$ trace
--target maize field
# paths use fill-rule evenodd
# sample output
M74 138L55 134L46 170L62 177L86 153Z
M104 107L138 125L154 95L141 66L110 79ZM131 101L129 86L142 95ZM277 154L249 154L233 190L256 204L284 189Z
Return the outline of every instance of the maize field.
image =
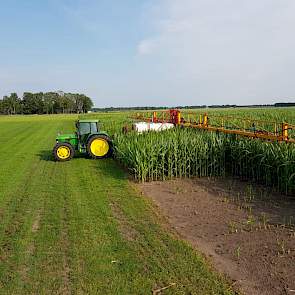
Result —
M210 177L230 175L253 181L265 185L270 186L284 193L294 193L295 189L295 150L294 145L283 143L272 143L244 138L238 138L233 135L228 135L190 129L175 128L177 129L165 131L159 133L151 132L139 135L135 133L131 133L127 135L117 135L115 139L116 157L123 165L127 167L137 180L143 182L147 181L171 179L177 177L184 178L196 176L197 177Z

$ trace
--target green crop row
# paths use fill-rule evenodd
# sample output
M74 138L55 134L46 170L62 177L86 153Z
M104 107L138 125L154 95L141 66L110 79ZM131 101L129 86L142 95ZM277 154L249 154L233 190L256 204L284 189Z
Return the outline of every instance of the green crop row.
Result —
M139 135L135 133L130 133L126 135L118 134L115 137L115 154L117 158L124 166L128 168L138 181L149 181L170 179L176 177L206 177L230 175L252 180L265 185L273 187L285 193L295 193L295 149L294 144L278 143L271 143L258 140L252 140L231 135L220 134L197 130L176 128L176 129L158 133L152 132Z

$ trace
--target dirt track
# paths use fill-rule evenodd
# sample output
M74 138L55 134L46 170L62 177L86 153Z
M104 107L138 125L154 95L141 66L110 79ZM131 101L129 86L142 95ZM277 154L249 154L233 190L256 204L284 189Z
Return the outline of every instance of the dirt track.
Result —
M260 294L295 294L295 230L294 226L295 204L295 199L269 192L262 188L256 187L246 183L225 179L219 180L196 179L192 180L177 180L142 184L138 187L147 197L151 198L167 218L169 223L177 232L180 236L188 241L207 256L217 270L225 274L232 282L235 288L243 293L251 295Z

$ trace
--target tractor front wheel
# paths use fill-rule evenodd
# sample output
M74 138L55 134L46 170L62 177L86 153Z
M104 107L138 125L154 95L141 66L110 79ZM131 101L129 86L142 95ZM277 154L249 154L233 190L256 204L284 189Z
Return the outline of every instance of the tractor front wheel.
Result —
M57 143L54 148L53 151L53 155L56 161L62 161L60 162L68 161L72 159L74 155L74 149L72 145L68 143Z
M95 159L100 159L107 158L111 156L113 151L112 148L112 143L111 139L107 136L103 135L95 135L89 139L87 146L87 152L89 156Z

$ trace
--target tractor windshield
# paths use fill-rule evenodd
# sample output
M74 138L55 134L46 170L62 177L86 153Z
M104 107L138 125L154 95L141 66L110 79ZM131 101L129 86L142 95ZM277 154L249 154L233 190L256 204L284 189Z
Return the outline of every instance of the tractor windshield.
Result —
M97 133L98 132L97 123L92 122L91 124L90 122L90 129L91 133Z
M97 125L98 124L94 122L90 122L84 123L84 122L79 124L79 132L81 135L85 134L96 133L98 132Z

